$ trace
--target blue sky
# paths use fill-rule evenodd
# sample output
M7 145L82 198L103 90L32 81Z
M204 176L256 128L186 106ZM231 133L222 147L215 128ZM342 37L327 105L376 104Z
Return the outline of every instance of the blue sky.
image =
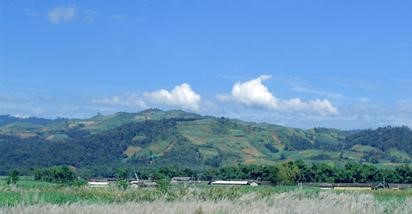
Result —
M318 126L352 129L394 125L412 125L412 12L412 1L325 1L293 0L286 1L176 0L94 1L88 0L74 1L16 0L0 2L0 113L22 116L87 118L99 112L107 114L119 111L133 112L150 107L166 109L182 109L209 115L223 116L259 122L267 122L303 128Z

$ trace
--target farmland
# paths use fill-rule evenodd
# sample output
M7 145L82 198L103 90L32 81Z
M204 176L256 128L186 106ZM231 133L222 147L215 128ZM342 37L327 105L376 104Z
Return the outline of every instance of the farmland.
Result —
M134 171L147 167L153 168L177 166L198 171L241 164L254 165L271 165L293 160L300 160L310 163L324 163L337 166L343 166L347 163L356 162L371 164L379 168L397 167L412 163L412 130L407 127L384 127L372 130L360 130L350 131L321 128L316 128L304 130L264 123L256 123L220 117L203 116L178 110L162 111L155 108L133 113L120 112L110 115L99 115L86 119L58 119L52 120L37 118L18 118L10 116L0 116L0 163L0 175L5 175L10 171L16 169L25 174L33 174L33 169L55 165L65 165L74 167L91 176L112 176L118 167L124 167Z
M0 181L0 213L128 213L132 212L145 213L163 213L166 209L171 213L332 213L412 213L412 190L397 191L391 190L369 191L345 191L323 190L308 187L300 188L293 186L267 186L251 187L247 186L235 187L231 186L183 185L173 185L165 189L157 188L134 188L130 187L124 191L114 186L95 188L87 186L72 186L35 181L30 178L22 178L16 185L10 186L6 185L4 179Z

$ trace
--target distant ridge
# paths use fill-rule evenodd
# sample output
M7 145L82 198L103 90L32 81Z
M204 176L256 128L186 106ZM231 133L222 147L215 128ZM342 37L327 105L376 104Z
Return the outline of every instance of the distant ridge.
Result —
M277 162L291 160L302 160L340 165L350 161L363 162L387 167L410 163L412 159L412 130L406 126L350 131L344 131L336 129L318 128L304 130L263 123L257 123L201 115L180 110L165 111L158 109L148 109L134 113L120 112L110 115L99 114L87 119L57 119L53 120L38 118L19 118L11 116L0 116L0 174L6 174L8 170L17 168L23 171L29 171L36 167L55 165L70 165L78 169L87 171L94 175L108 173L120 166L140 168L145 167L174 166L201 169L240 164L273 164Z

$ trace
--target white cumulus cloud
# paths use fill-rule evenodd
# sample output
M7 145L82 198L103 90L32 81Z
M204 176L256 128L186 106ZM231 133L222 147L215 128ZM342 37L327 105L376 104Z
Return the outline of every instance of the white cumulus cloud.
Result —
M255 79L249 81L243 82L238 82L234 85L232 89L231 94L235 100L246 105L251 106L260 106L270 108L278 108L278 102L277 98L272 95L272 94L266 86L262 84L262 81L269 79L271 77L266 75L262 75Z
M162 89L157 91L145 93L144 96L154 103L164 104L166 105L178 107L191 110L198 111L200 106L201 96L192 90L190 84L185 83L175 86L171 91L165 90L167 89Z
M74 19L76 15L76 8L73 6L61 6L53 8L52 9L48 11L48 18L51 23L53 23L57 24L57 23L70 21Z
M338 110L330 101L317 99L315 100L303 101L299 98L296 98L287 100L283 100L276 97L273 94L262 82L272 77L264 74L258 77L258 78L243 82L239 82L235 83L233 87L230 95L219 95L218 98L223 101L231 100L242 104L247 106L251 106L264 108L272 110L288 111L307 112L312 112L316 113L320 115L331 115L338 114Z

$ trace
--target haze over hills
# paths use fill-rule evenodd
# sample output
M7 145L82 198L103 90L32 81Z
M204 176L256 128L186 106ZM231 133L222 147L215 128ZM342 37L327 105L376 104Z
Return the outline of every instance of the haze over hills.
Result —
M25 172L34 168L55 165L69 165L88 172L93 175L108 175L120 166L139 168L165 166L176 166L184 168L201 169L240 164L273 164L280 161L301 159L310 162L323 162L335 164L343 164L349 161L358 161L385 166L410 163L412 156L412 131L407 127L386 127L370 130L343 131L335 129L319 128L304 130L263 123L246 122L233 119L204 116L179 110L164 111L156 109L150 109L135 113L118 112L112 115L97 115L88 119L60 119L20 118L9 116L0 116L0 174L5 174L11 169L17 168Z

